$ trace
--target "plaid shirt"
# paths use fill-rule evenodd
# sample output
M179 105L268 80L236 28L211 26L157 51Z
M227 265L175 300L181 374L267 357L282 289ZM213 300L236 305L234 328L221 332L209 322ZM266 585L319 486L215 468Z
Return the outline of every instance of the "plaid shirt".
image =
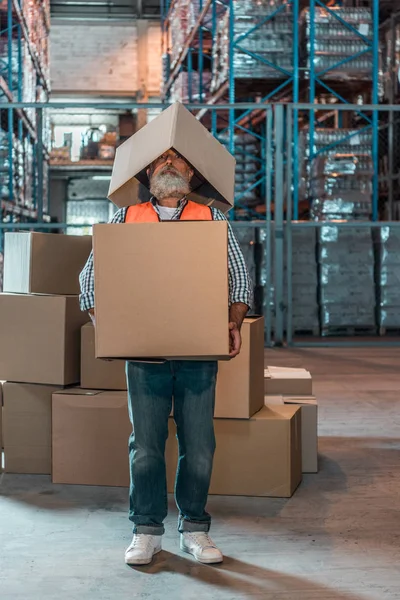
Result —
M253 290L252 285L242 252L231 227L228 221L228 270L229 292L229 305L240 302L246 304L251 308L253 299ZM86 311L94 307L94 281L93 252L91 252L86 264L79 277L81 293L79 298L81 310ZM124 223L128 209L125 207L118 210L114 215L110 222L113 223ZM211 208L213 220L218 221L226 221L226 217L219 209ZM181 214L187 202L182 200L173 216L171 220L179 220ZM155 210L159 215L157 203L152 198L152 203Z

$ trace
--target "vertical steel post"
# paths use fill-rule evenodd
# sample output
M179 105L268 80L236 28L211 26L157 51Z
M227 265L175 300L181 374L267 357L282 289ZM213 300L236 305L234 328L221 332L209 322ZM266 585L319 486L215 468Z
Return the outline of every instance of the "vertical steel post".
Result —
M388 115L388 176L387 180L388 184L388 212L387 217L391 222L393 219L394 182L393 180L394 168L394 112L391 110ZM394 104L394 89L396 76L395 71L395 62L396 58L395 47L396 41L395 18L393 14L390 19L391 46L390 65L390 75L391 79L389 104Z
M37 163L38 175L37 180L38 184L37 197L37 222L43 222L43 184L44 180L43 165L44 156L43 137L43 109L39 108L37 111L37 142L36 146L37 154Z
M217 0L212 0L212 46L215 47L217 39ZM217 114L214 109L211 113L211 131L214 136L218 135L217 134ZM215 71L214 56L212 56L212 71Z
M234 34L235 30L234 25L234 0L230 0L229 3L229 77L229 104L235 104L235 89L234 66L234 51L235 53ZM233 108L229 108L229 151L233 156L235 153L235 146L234 142L235 128L235 112ZM229 214L230 220L235 220L235 211L234 208Z
M293 5L292 9L293 13L293 94L293 102L296 103L299 101L299 0L293 0ZM293 209L294 219L298 220L299 188L299 167L298 144L299 131L298 128L298 109L294 109L292 122L293 128L293 202L294 206Z
M373 166L373 186L372 221L378 221L378 205L379 183L379 121L378 123L379 116L378 111L374 108L372 116L372 144ZM379 81L379 0L373 0L373 12L372 16L373 28L373 42L372 46L373 62L373 69L372 78L373 82L372 97L372 103L377 105L379 101L378 89Z
M284 209L283 205L284 171L283 143L284 133L284 106L277 103L274 107L275 118L274 129L275 155L275 175L274 214L275 233L274 240L274 266L275 288L275 335L274 340L276 345L282 345L284 336L283 329L284 324L283 315L284 308L283 295L283 276L284 266L283 255Z
M310 0L310 50L309 54L310 68L310 87L309 102L314 105L315 99L315 28L315 0ZM311 108L309 116L309 160L312 161L314 152L315 116L315 112Z
M266 271L264 295L265 317L265 339L267 347L272 345L271 332L272 327L271 318L271 264L272 266L271 253L272 246L271 239L271 215L272 193L272 178L273 174L272 153L272 109L270 105L266 110L266 162L265 166L266 170L266 184L265 189L266 195L265 199L266 203L266 228L265 251L265 264Z
M22 102L23 98L22 92L23 88L23 77L22 44L21 25L19 24L17 25L18 47L18 90L17 97L19 102ZM23 124L20 118L18 121L18 135L20 141L23 137Z
M198 61L199 83L199 96L198 101L203 103L203 68L204 60L203 49L204 51L203 44L203 23L200 23L199 32L199 50ZM203 1L199 0L199 11L201 14L203 7Z
M235 104L235 89L234 66L234 0L230 0L229 3L229 70L229 104ZM234 155L234 136L235 116L234 109L230 108L229 111L229 151Z
M192 52L192 48L189 48L188 51L187 58L188 80L188 91L189 103L193 102L192 101L192 93L193 73L193 69Z
M8 186L9 190L9 201L11 202L15 200L14 195L14 190L13 179L14 175L13 170L13 139L14 119L13 110L11 107L8 111L8 140L9 164L8 168L9 178ZM7 7L7 51L8 63L7 68L8 86L10 91L13 92L12 77L12 33L13 25L12 4L12 0L8 0Z
M287 108L287 114L286 121L287 125L286 146L286 226L285 230L286 252L287 297L286 304L286 337L288 345L291 345L293 340L293 320L292 317L293 313L292 274L292 195L291 191L292 175L292 147L294 152L295 145L293 142L294 136L292 136L293 126L292 108L289 104Z

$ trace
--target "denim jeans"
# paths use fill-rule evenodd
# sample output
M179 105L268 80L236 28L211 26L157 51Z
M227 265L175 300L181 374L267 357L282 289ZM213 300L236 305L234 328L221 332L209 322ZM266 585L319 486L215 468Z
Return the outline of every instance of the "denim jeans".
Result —
M163 523L168 511L165 456L165 446L168 435L168 419L174 398L174 418L176 423L179 452L179 457L175 485L175 498L179 513L178 531L210 531L211 517L205 510L210 482L215 445L213 421L217 370L217 361L170 361L163 363L146 363L129 361L126 366L128 389L129 414L133 428L129 443L130 473L130 504L129 519L134 523L133 532L160 535L164 533Z

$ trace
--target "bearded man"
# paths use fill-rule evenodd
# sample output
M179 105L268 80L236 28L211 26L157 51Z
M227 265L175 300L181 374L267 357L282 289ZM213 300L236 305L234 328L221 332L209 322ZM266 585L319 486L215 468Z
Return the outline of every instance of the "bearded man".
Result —
M168 435L168 420L172 407L172 397L179 445L179 457L175 488L175 498L179 513L180 550L191 554L201 563L221 563L224 557L208 535L212 518L206 511L206 507L215 447L213 420L217 371L217 361L192 361L174 360L159 362L128 361L126 367L129 413L133 428L129 443L130 473L130 503L129 518L133 525L133 538L125 554L125 563L132 565L149 564L155 554L161 551L161 541L168 509L165 458L165 446ZM147 172L152 198L149 202L119 209L112 219L111 223L125 223L173 220L227 220L219 210L187 200L193 171L184 159L173 150L169 150L153 162ZM252 301L252 286L241 250L228 223L229 315L230 357L234 358L240 351L241 343L240 328ZM81 309L88 311L95 323L93 254L91 254L80 276L81 293L80 298Z

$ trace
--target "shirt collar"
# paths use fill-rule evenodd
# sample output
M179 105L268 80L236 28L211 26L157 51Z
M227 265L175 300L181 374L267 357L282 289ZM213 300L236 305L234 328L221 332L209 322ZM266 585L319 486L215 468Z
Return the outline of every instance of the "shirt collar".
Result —
M178 202L177 207L177 211L182 211L183 209L186 205L188 201L186 196L185 196L180 200ZM152 202L153 207L157 209L158 205L159 207L158 201L153 195L150 200L151 204Z

